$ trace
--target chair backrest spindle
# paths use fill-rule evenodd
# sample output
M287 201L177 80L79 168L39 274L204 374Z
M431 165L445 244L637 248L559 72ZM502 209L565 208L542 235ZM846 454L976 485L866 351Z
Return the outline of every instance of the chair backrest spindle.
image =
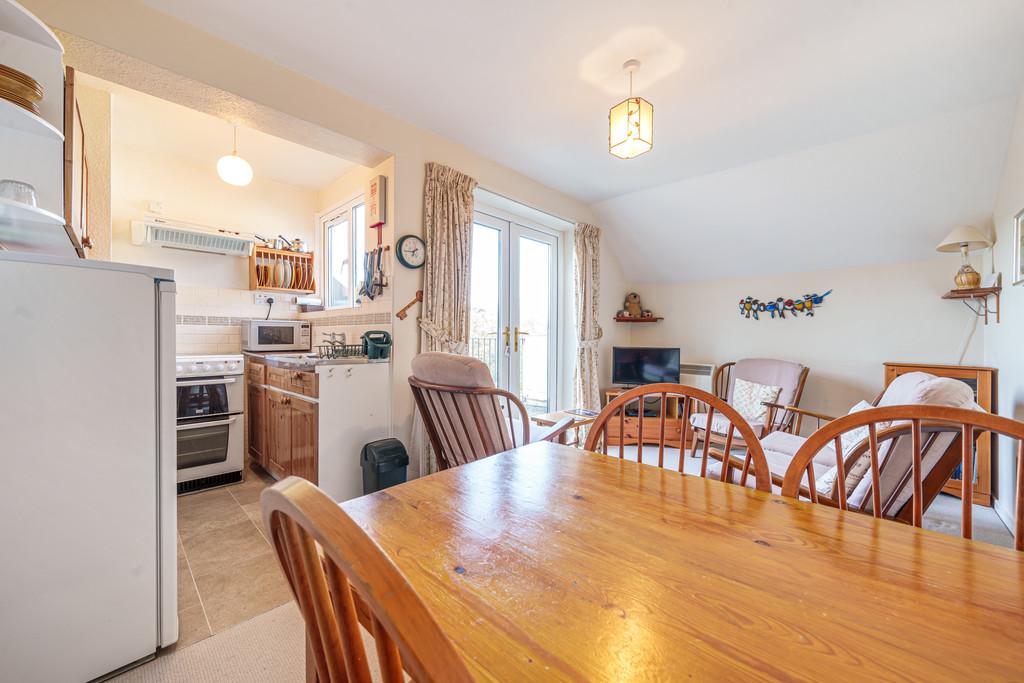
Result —
M707 407L707 424L720 415L728 422L728 443L724 452L713 451L706 440L701 455L700 473L702 477L714 478L733 483L745 482L752 469L757 488L763 491L771 491L770 474L763 450L750 426L733 408L710 392L679 384L660 383L635 388L620 394L607 404L591 425L584 448L593 451L602 443L606 455L610 440L617 440L619 459L626 457L624 447L627 441L636 438L637 461L643 462L644 444L654 444L658 447L657 466L665 466L665 452L670 435L669 420L678 421L673 439L678 439L681 431L679 471L684 471L685 448L689 440L690 418L695 404L700 403ZM657 431L651 423L645 434L645 411L648 397L660 401ZM634 404L637 406L637 432L635 436L628 432L629 425L625 418L626 410ZM741 459L737 459L731 448L736 431L747 447ZM617 433L609 434L609 427L617 427Z

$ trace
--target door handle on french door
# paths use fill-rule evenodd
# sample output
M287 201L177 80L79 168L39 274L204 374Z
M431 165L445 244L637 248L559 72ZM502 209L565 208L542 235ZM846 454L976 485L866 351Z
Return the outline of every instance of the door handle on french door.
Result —
M522 331L516 325L514 332L513 339L514 337L513 346L513 350L517 353L519 350L519 340L520 336L527 336L530 334L528 332Z
M509 347L510 339L510 328L507 326L505 326L502 332L504 344L504 348L506 349Z

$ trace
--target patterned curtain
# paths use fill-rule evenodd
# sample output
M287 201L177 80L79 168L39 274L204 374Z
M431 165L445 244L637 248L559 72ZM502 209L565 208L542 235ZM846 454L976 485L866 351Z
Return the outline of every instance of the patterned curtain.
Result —
M469 339L469 295L470 253L473 213L473 191L478 182L464 174L441 164L427 163L424 196L424 236L427 252L423 289L424 297L421 320L421 352L436 351L463 353L467 351Z
M600 385L598 365L598 343L603 333L599 323L600 261L600 228L579 222L575 227L574 236L575 257L574 262L575 300L577 339L577 361L575 371L575 406L590 410L601 410Z
M420 352L438 351L466 354L469 341L469 287L472 225L474 205L473 192L477 184L475 179L441 164L430 162L426 166L423 219L424 237L427 252L424 273L422 314L419 322L421 331ZM419 459L419 471L421 475L437 471L436 459L431 451L418 409L414 415L413 434L413 448Z

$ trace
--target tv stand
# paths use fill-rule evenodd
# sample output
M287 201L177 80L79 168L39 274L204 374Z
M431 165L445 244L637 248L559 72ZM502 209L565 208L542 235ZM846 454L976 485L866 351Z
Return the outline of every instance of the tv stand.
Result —
M608 446L629 445L637 445L639 437L644 444L659 444L661 429L661 397L656 395L644 399L643 435L638 435L640 422L636 407L626 411L623 417L620 431L620 421L616 416L607 422L605 436ZM676 448L682 448L682 422L679 397L668 396L666 400L665 435L665 445ZM616 387L604 391L606 405L621 394L629 390L629 388Z

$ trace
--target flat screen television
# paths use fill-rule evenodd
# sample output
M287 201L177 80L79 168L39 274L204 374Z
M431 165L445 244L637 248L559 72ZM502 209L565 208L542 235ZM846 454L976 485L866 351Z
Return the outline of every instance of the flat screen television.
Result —
M630 385L639 385L663 382L678 383L680 379L680 348L630 347L613 347L612 378L613 384Z

